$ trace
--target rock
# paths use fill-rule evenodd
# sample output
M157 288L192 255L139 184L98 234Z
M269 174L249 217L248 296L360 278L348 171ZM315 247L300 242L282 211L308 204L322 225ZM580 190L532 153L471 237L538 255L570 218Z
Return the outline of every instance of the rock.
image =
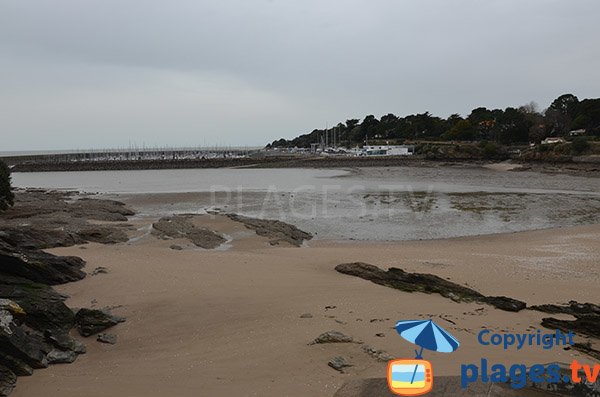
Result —
M100 274L108 274L109 272L107 268L105 267L97 267L92 271L91 275L94 276Z
M98 334L97 339L98 342L109 344L113 344L113 345L117 343L117 336L113 334L107 333L100 333L102 334Z
M72 351L64 351L55 349L48 353L47 357L49 364L70 363L74 362L77 358L77 354Z
M32 281L52 285L61 284L82 279L85 277L85 273L81 270L85 264L83 260L77 257L65 256L56 256L42 251L26 250L15 248L0 239L0 271L2 274L22 277Z
M298 247L302 245L304 241L312 239L312 235L299 229L295 226L281 221L261 219L248 217L236 214L228 214L227 216L232 220L243 224L247 228L255 231L256 234L260 236L269 238L271 245L279 245L282 241Z
M600 306L590 303L579 303L575 301L571 301L566 305L558 305L550 304L538 305L530 306L529 309L543 312L553 314L561 314L561 313L573 315L584 314L582 315L591 314L596 314L600 315Z
M160 238L184 238L189 240L197 246L206 249L213 249L228 241L221 235L208 229L195 226L190 219L192 216L180 215L162 218L157 222L152 225L153 229L152 233Z
M48 285L37 283L21 277L15 277L6 275L0 272L0 296L7 298L17 303L27 314L23 321L28 326L43 333L47 330L61 330L65 332L71 329L74 323L74 314L64 303L64 297L56 292Z
M170 246L170 249L175 250L184 250L182 249L184 248L179 245L174 244Z
M15 193L15 206L4 212L0 218L0 239L13 246L17 246L23 249L40 249L78 245L90 241L105 243L124 242L128 240L127 234L122 230L124 225L106 225L90 224L88 220L94 220L116 222L126 221L128 215L134 215L133 211L120 202L90 198L80 198L73 192L39 191L28 190ZM23 227L23 222L27 222L27 227Z
M17 376L10 370L4 366L0 364L0 397L5 397L9 395L13 390L16 384Z
M354 365L347 359L341 356L337 356L332 359L328 362L328 365L332 368L340 372L344 373L344 368L350 367Z
M46 339L50 344L59 349L64 350L68 350L73 351L78 354L82 354L86 353L86 348L84 344L77 340L71 337L68 333L60 331L55 331L47 330L44 335Z
M526 308L526 303L511 298L503 297L487 297L475 290L452 282L431 274L415 273L410 273L398 268L390 268L387 272L375 266L360 262L341 264L336 266L335 270L341 273L358 277L368 280L374 283L407 292L421 292L430 294L436 293L457 302L479 302L489 304L501 310L512 311L518 311Z
M385 337L385 334L383 333L376 333L375 336L380 337Z
M518 300L507 297L501 296L488 296L479 301L483 302L481 303L486 303L495 307L501 310L514 312L518 312L526 308L526 303Z
M27 363L8 354L0 351L0 363L12 371L15 375L20 376L29 376L33 374L33 369Z
M82 336L87 337L103 331L117 324L125 321L125 318L114 316L107 311L94 309L89 309L81 308L75 316L75 325L78 331Z
M313 318L313 315L310 313L305 313L301 315L300 314L300 318Z
M337 331L329 331L321 334L310 343L310 345L316 344L335 343L354 343L353 338L342 333Z
M383 362L387 362L396 358L392 356L386 352L382 350L378 350L371 347L367 345L363 345L365 346L362 346L362 350L369 355L379 361Z
M581 314L577 314L575 320L561 320L554 318L542 318L542 326L551 329L559 329L565 332L573 331L573 332L600 339L600 315L596 314L589 314L585 315Z
M598 361L600 361L600 350L597 350L592 347L592 345L589 341L586 343L575 343L571 346L572 348L581 352L588 355Z

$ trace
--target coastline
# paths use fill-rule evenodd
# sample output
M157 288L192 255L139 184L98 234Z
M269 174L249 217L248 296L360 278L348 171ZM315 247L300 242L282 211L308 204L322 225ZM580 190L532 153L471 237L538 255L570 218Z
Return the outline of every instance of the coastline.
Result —
M15 157L6 157L2 159L13 167L13 172L49 172L72 171L106 171L129 170L186 169L239 168L345 168L368 167L392 167L399 166L422 167L484 167L503 172L533 171L554 174L584 175L596 177L600 176L600 164L596 162L589 162L573 159L558 161L535 161L531 160L527 161L518 158L500 162L492 160L463 158L429 159L422 156L387 156L355 157L333 156L311 156L299 155L277 156L262 156L198 159L150 160L117 160L105 161L101 160L69 162L57 160L49 160L37 161L27 158Z
M272 246L269 241L226 217L198 216L196 222L231 237L226 250L203 250L179 239L162 239L147 232L155 217L134 218L128 222L133 225L128 242L106 245L93 243L49 250L53 254L81 256L87 263L86 272L103 265L110 272L56 288L69 296L68 306L85 307L95 300L98 307L109 306L129 320L114 329L120 340L115 346L88 342L88 353L69 366L55 366L35 372L30 378L20 378L14 396L95 396L118 395L177 396L237 394L247 395L249 390L263 396L298 395L332 395L347 379L384 376L386 364L366 354L360 346L367 345L397 357L413 352L392 330L395 320L431 316L458 337L464 344L453 356L435 354L436 370L439 375L456 375L457 363L479 360L482 348L476 344L473 334L483 327L498 331L542 329L540 321L549 315L527 309L514 314L477 303L457 303L440 296L394 290L336 272L334 268L340 263L362 261L385 268L393 267L437 275L488 294L504 295L533 304L600 301L598 268L600 225L592 225L448 239L375 243L312 240L302 247ZM519 354L519 360L527 364L556 361L586 360L586 356L576 351L530 349ZM307 346L317 334L336 329L365 343ZM327 367L327 361L340 354L350 358L354 365L344 374ZM485 357L498 362L512 362L515 353L489 348ZM312 318L300 318L303 313L310 313ZM173 250L172 245L179 244L183 249Z

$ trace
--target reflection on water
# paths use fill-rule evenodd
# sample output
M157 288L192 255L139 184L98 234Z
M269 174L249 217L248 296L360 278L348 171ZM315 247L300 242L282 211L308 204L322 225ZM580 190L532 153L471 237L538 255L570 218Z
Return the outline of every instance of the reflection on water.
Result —
M427 239L536 229L549 227L596 223L600 222L600 179L524 172L497 172L483 169L398 167L394 168L371 168L349 171L337 170L287 169L243 169L171 170L14 174L15 185L51 188L69 188L93 192L117 193L134 204L144 216L178 212L202 212L214 208L256 217L278 219L291 223L322 238L377 240ZM154 200L141 200L137 193L168 193L172 192L197 192L193 194L168 194Z

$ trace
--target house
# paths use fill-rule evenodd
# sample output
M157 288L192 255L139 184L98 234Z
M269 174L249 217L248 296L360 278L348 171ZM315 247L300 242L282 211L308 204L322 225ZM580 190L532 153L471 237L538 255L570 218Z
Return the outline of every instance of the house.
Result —
M362 150L358 155L365 156L382 156L403 155L401 156L412 155L414 152L414 147L404 145L400 146L386 145L379 145L375 146L364 146Z
M579 136L587 134L585 129L576 129L578 130L573 130L569 132L569 136Z
M562 138L558 137L548 137L541 142L541 144L554 144L563 143L567 142Z

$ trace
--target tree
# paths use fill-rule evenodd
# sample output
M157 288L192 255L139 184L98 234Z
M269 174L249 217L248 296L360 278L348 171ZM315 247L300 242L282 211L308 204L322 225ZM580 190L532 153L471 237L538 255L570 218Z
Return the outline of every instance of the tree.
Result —
M11 173L9 168L4 162L0 160L0 210L6 210L10 206L14 205L14 193L12 192L11 179Z
M457 122L453 128L445 135L446 138L452 140L473 140L476 134L476 130L472 123L468 120L462 120Z
M588 150L590 147L590 145L586 138L582 137L578 137L573 140L572 145L572 151L576 154L581 154Z

